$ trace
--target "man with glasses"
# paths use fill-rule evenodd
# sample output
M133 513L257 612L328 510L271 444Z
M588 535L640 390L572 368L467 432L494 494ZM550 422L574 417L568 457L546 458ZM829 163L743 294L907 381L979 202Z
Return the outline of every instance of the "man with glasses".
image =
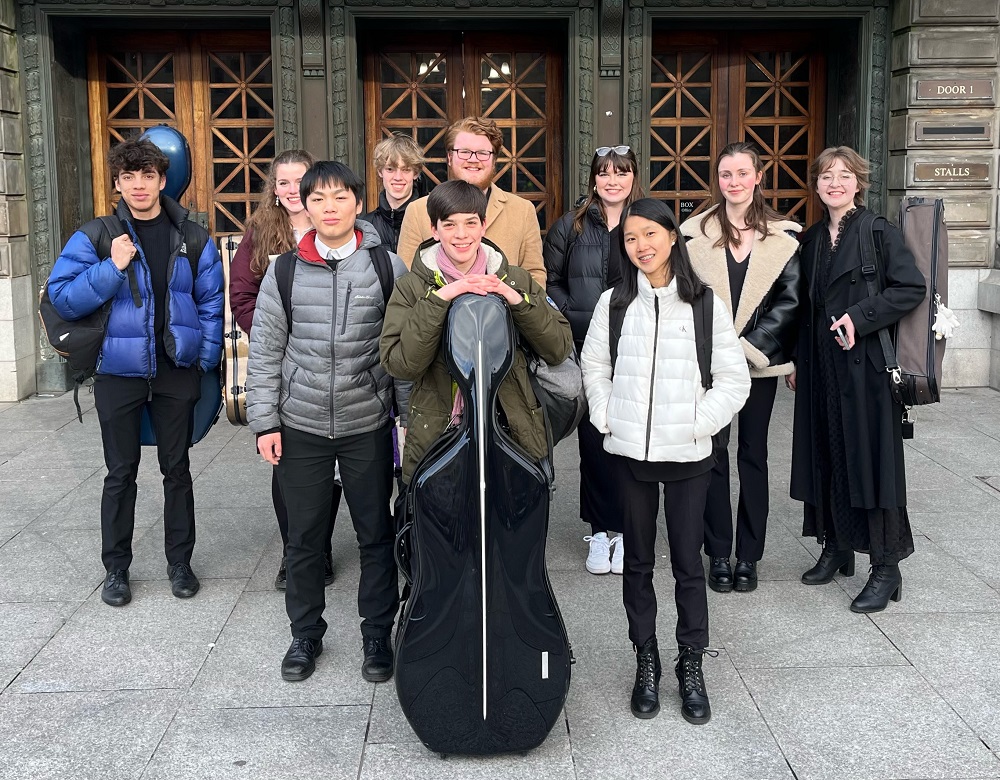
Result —
M503 142L502 133L494 121L475 117L466 117L450 127L445 136L449 178L463 180L481 189L488 197L485 236L500 248L511 264L520 266L529 272L538 283L545 287L546 273L542 258L542 243L535 207L530 201L503 190L493 183L496 161ZM419 245L432 237L426 197L410 202L403 220L398 245L398 253L406 264L410 265Z

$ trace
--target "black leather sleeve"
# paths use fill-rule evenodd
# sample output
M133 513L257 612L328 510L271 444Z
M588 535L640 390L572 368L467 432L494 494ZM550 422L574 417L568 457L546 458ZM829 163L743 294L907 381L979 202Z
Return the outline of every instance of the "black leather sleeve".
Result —
M757 349L769 358L771 366L786 362L794 349L798 311L802 295L803 282L799 252L797 251L788 261L773 285L763 305L763 309L750 330L744 333L744 337Z

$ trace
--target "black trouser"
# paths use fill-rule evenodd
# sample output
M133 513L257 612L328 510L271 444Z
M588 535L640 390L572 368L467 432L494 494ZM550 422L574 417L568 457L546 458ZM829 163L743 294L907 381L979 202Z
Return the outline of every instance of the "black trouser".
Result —
M706 495L711 477L709 472L691 478L661 483L639 481L634 478L624 459L619 470L623 510L624 540L623 599L629 625L629 639L638 647L655 635L657 607L653 584L656 532L660 487L662 483L667 533L672 571L675 582L675 598L677 613L676 640L679 645L702 649L708 646L708 610L705 577L701 554L703 515Z
M282 541L282 554L285 555L288 542L288 510L281 492L280 481L278 477L277 468L273 468L271 482L272 500ZM342 494L341 488L334 482L329 520L329 532L326 538L324 552L328 554L332 553L332 537L339 508Z
M394 558L395 527L390 508L393 466L391 424L377 431L333 439L288 428L282 429L282 454L277 470L288 511L288 524L286 606L293 638L323 638L327 625L322 616L325 606L323 547L328 537L330 510L334 492L334 465L339 461L341 480L359 544L361 564L358 604L362 633L371 636L384 636L390 633L398 606L397 570Z
M756 562L763 558L769 503L767 452L768 429L777 388L777 377L752 379L748 400L738 415L737 460L740 487L736 524L736 558L740 560ZM722 430L715 449L716 460L705 509L704 547L708 557L730 558L733 547L733 519L730 498L730 462L729 455L731 425Z
M161 357L156 376L151 380L97 374L94 385L95 403L101 427L105 461L108 471L104 484L101 507L102 545L102 560L107 570L128 569L131 564L137 490L136 479L141 456L140 431L142 406L150 399L151 418L157 442L157 454L163 479L165 552L168 565L190 562L195 542L195 525L193 487L189 463L189 451L194 419L193 410L200 396L200 378L196 369L178 369Z

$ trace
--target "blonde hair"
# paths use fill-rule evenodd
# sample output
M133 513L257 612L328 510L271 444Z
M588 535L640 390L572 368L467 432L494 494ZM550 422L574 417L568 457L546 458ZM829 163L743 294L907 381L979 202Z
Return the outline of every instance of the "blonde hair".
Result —
M477 117L465 117L449 127L445 137L445 145L448 152L452 149L458 134L466 132L487 137L492 145L495 163L504 142L502 133L494 120Z
M284 151L272 160L267 176L262 185L256 209L247 221L247 230L253 230L253 243L250 266L255 278L263 278L270 261L270 255L281 254L294 248L296 244L288 212L277 200L275 195L277 167L284 164L303 164L307 169L315 163L315 158L306 150L296 149Z
M855 207L863 205L867 191L870 187L870 164L854 150L847 146L826 147L811 165L809 172L811 188L815 191L818 184L819 176L831 168L839 159L849 171L855 175L858 186L858 190L854 198Z
M376 171L380 171L391 164L398 162L400 167L404 167L419 173L426 161L421 149L413 139L403 134L395 134L378 142L373 151L373 162Z

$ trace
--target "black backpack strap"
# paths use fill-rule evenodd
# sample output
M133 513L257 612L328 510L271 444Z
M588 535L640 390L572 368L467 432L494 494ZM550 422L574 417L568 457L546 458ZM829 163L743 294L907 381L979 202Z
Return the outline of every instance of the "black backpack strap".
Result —
M197 279L200 259L208 240L207 232L202 229L198 224L190 220L185 220L182 229L185 251L191 267L192 277L192 294L194 290L195 279Z
M127 232L118 216L108 215L97 218L103 228L94 242L94 235L88 235L94 245L100 260L111 256L111 245L114 239ZM137 276L133 266L130 262L126 269L126 274L133 303L137 308L141 308L143 304L139 290Z
M697 357L701 379L702 386L707 390L711 388L713 383L711 369L714 332L713 322L714 316L714 294L711 289L706 288L701 296L692 303Z
M288 334L291 335L292 325L292 314L291 297L294 278L294 254L287 253L278 257L275 261L275 278L283 309L286 317Z
M863 215L860 224L860 243L862 263L861 269L867 285L869 296L873 297L879 294L883 276L880 259L880 253L876 245L875 228L876 216L868 212ZM886 371L892 374L899 370L895 352L888 329L883 328L878 331L879 339L881 345ZM881 238L881 229L878 236Z
M382 289L384 303L387 307L394 286L395 277L391 258L388 251L384 245L380 244L369 250L372 261Z
M626 309L622 307L611 307L609 304L609 343L611 367L613 377L618 354L618 348L625 316Z

